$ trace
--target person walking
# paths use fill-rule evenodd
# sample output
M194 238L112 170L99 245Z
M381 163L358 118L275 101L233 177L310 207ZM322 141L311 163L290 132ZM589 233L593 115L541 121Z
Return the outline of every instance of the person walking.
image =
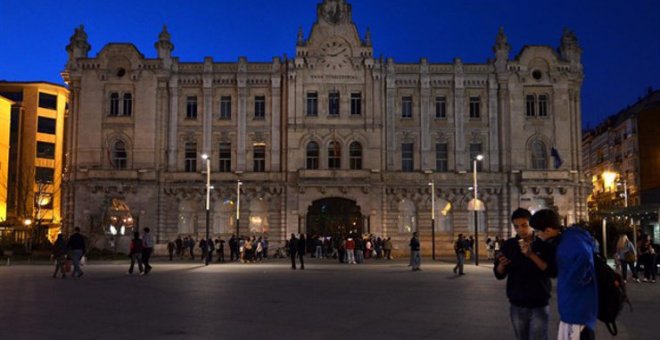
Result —
M463 234L459 234L457 240L454 244L454 249L456 256L456 264L453 270L454 274L464 275L464 267L465 257L468 246L467 240L464 238Z
M296 257L298 249L298 241L294 234L292 233L290 238L288 242L289 252L291 259L292 269L295 270L296 268Z
M217 250L218 257L217 262L223 263L225 262L224 253L224 245L225 241L221 238L220 238L216 240L216 244L218 245L218 252Z
M640 249L640 260L644 266L644 275L643 282L655 283L656 281L657 266L656 253L651 240L651 235L646 235L645 239L642 241Z
M420 243L418 238L418 234L417 232L413 232L412 237L409 244L410 248L411 263L412 267L412 271L420 271L421 269Z
M182 259L183 255L183 239L182 241L180 234L175 241L176 255L180 258L178 259Z
M300 238L298 240L297 252L297 256L300 262L300 269L304 271L304 256L306 253L307 244L306 241L304 234L300 234Z
M391 238L392 237L387 237L387 238L384 242L383 247L384 251L384 255L387 260L392 260L392 258L391 253L393 248L393 244Z
M628 239L627 235L623 234L619 238L617 242L617 248L616 254L619 260L621 268L621 272L624 282L627 283L627 269L630 268L631 273L633 282L639 283L638 275L634 267L634 264L637 257L636 255L635 248L631 241Z
M228 241L228 243L230 250L230 262L232 262L238 259L238 254L237 249L238 249L236 237L233 233L231 237Z
M51 277L56 278L60 271L62 279L66 278L65 265L66 256L67 252L67 245L62 234L58 234L55 242L53 246L51 257L55 262L55 270Z
M552 244L535 237L529 222L532 215L527 209L519 208L511 214L511 220L516 232L516 236L507 240L503 245L501 250L494 262L494 275L498 280L507 279L506 288L506 294L510 304L509 313L515 336L519 340L548 340L549 304L551 293L551 278L556 277L557 271L555 261L555 248Z
M127 275L132 275L133 273L135 263L137 262L140 275L144 273L142 258L143 254L143 241L140 237L139 232L135 231L133 234L133 238L131 241L129 249L129 256L131 260L130 266L127 272Z
M143 229L142 244L142 261L144 265L144 273L145 275L149 274L152 268L150 264L150 258L153 253L154 246L154 242L153 237L150 233L150 228L147 227Z
M558 333L558 340L595 339L594 331L598 312L598 287L594 261L595 248L591 234L579 225L575 225L562 231L561 220L557 213L548 209L543 209L536 212L530 220L530 224L540 238L549 242L555 239L558 244L556 251L557 277L557 298L560 321Z
M169 241L167 245L167 248L169 257L169 261L173 261L173 257L176 245L175 244L173 241Z
M74 234L70 236L67 245L68 252L71 259L73 263L74 268L72 274L73 277L80 277L85 273L80 269L80 264L81 260L85 253L85 242L84 238L80 233L80 228L75 226L74 230Z

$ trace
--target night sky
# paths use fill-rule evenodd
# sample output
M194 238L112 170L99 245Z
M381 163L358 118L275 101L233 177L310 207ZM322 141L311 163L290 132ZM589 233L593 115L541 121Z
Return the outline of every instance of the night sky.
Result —
M368 26L371 30L375 57L392 57L397 62L417 62L424 56L432 63L450 63L457 56L465 63L484 63L493 56L492 49L499 26L503 26L512 47L511 58L515 57L524 45L548 45L557 48L564 27L568 27L576 33L583 51L582 61L585 69L583 89L583 128L591 127L634 102L646 93L648 87L660 89L660 1L652 0L558 1L452 0L352 0L353 18L362 38ZM248 0L240 1L208 0L153 0L74 1L0 0L0 80L63 82L60 76L67 58L65 48L76 26L84 24L91 46L90 56L95 56L104 45L111 42L132 42L148 59L156 56L154 45L163 24L167 24L175 47L173 55L183 62L202 62L205 56L211 56L216 61L233 62L246 55L249 61L270 61L275 56L294 56L297 31L301 26L307 38L315 18L317 0Z

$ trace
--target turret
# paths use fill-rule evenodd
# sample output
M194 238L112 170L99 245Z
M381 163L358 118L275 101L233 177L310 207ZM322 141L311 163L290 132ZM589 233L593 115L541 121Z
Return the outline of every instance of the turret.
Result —
M74 29L74 34L70 38L70 43L66 46L66 50L68 53L68 64L74 63L78 58L86 58L90 49L91 49L91 45L87 41L88 37L84 30L84 26L80 24L80 27Z
M558 50L561 58L566 61L570 62L572 66L578 66L581 62L581 58L582 50L578 44L578 40L574 32L567 28L565 28L561 38L560 46Z
M497 72L502 72L506 71L507 63L509 59L509 55L511 47L508 43L508 40L505 34L503 27L500 27L497 35L495 44L493 47L493 51L495 54L495 66Z
M171 36L167 30L167 26L163 24L163 28L159 35L159 38L155 45L156 50L157 48L158 58L162 59L167 62L171 62L171 53L174 49L174 45L170 42Z

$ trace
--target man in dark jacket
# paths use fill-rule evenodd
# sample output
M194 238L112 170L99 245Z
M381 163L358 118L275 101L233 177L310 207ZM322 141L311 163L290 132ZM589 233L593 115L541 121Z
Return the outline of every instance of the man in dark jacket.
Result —
M68 241L67 246L69 252L69 256L72 260L74 267L72 274L73 277L80 277L84 274L80 267L80 263L81 259L85 253L85 242L83 237L80 233L80 228L75 226L74 230L74 234L70 236Z
M510 317L516 338L520 340L537 339L548 339L549 301L551 294L551 277L556 277L555 250L553 245L535 237L529 222L532 214L526 209L519 208L512 213L511 220L518 235L504 242L500 253L496 255L494 270L495 277L500 280L507 278L506 292L510 303Z
M290 258L291 256L292 269L295 270L296 268L296 257L298 249L298 241L294 234L292 233L290 239L288 243ZM303 248L301 249L304 249L304 245Z

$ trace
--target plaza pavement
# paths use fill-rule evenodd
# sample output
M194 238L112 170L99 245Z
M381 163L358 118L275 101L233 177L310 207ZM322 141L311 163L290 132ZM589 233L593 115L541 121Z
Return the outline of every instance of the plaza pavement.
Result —
M425 257L421 272L412 272L404 260L389 261L373 260L363 265L345 265L329 260L307 259L305 270L291 270L288 260L278 259L259 264L213 264L207 267L192 261L169 262L158 258L149 276L125 275L129 261L91 262L84 268L83 278L51 279L51 265L18 263L0 267L0 339L296 339L513 339L503 281L497 281L492 274L492 265L482 262L482 266L466 265L466 276L454 276L449 262L432 262ZM626 309L619 318L619 339L660 339L660 284L629 284L629 295L635 309L632 313ZM551 304L550 339L555 339L558 319L554 298ZM596 331L597 339L613 339L599 321Z

